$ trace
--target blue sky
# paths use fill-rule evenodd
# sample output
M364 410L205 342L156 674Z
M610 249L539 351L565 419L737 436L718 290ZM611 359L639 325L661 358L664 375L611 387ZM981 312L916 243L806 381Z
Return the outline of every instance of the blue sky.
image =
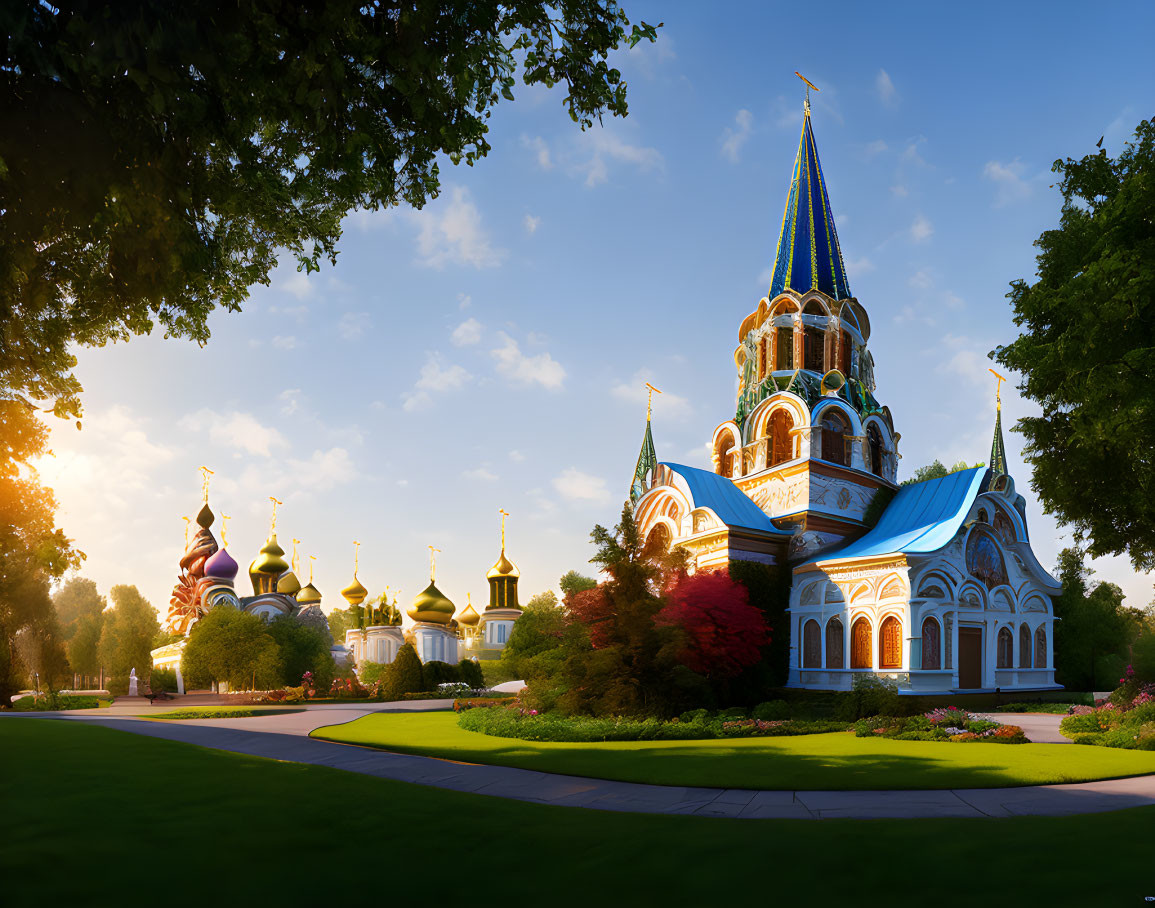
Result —
M1009 281L1034 274L1033 240L1059 217L1051 161L1090 152L1100 135L1117 155L1155 97L1155 8L1147 4L1070 4L873 5L627 4L633 18L665 22L658 42L615 57L629 85L630 116L582 134L566 116L558 91L522 89L492 117L491 155L475 167L443 167L443 195L424 210L350 215L337 264L307 278L286 261L269 288L256 287L243 313L215 315L207 348L155 336L78 354L87 412L82 432L57 424L41 475L59 491L61 524L89 556L83 571L102 587L132 582L163 611L183 546L182 521L199 507L201 463L215 470L210 503L230 516L229 550L246 567L268 533L269 495L280 498L279 537L317 556L317 584L330 608L351 576L354 538L362 543L360 577L374 596L388 583L407 602L428 583L428 543L439 547L438 586L457 603L486 598L485 573L499 553L499 506L510 512L508 552L521 570L523 598L550 587L568 569L588 570L590 527L617 521L645 425L645 380L667 392L655 401L654 434L660 458L708 467L706 445L715 426L734 415L736 329L766 292L802 118L801 71L822 90L812 98L814 128L853 292L871 314L878 392L901 432L902 475L934 459L985 461L995 412L986 352L1015 337L1005 296ZM1019 435L1006 436L1013 474L1025 495L1036 554L1048 566L1065 541L1031 495ZM1121 583L1133 606L1150 602L1152 577L1135 575L1123 558L1097 562L1098 576ZM1007 422L1032 412L1011 387L1003 392Z

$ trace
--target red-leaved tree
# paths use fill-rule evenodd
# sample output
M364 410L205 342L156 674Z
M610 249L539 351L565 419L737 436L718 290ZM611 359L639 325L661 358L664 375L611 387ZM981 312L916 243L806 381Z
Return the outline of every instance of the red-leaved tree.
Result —
M680 656L689 669L707 677L732 677L760 660L762 647L769 642L769 629L760 610L749 604L746 587L730 578L727 572L703 572L690 576L683 576L667 591L665 605L656 617L656 624L679 627L685 636L687 646Z

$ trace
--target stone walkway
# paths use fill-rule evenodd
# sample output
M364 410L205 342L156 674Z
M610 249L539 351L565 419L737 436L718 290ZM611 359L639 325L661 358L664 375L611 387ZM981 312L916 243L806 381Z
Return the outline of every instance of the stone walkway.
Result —
M1094 813L1155 804L1155 775L1090 783L993 789L914 791L762 791L661 786L558 775L508 767L464 763L395 753L308 738L314 728L350 721L380 709L349 706L338 709L316 707L300 713L227 720L153 721L76 713L38 716L86 722L118 730L237 753L323 766L406 782L543 804L615 811L741 818L791 818L795 819L1054 816ZM7 715L35 718L34 714Z

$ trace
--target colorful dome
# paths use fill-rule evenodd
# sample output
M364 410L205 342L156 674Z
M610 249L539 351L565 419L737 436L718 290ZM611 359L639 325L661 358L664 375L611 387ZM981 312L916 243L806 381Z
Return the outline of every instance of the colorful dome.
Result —
M204 568L205 576L226 580L234 580L240 568L233 558L228 554L227 550L222 548L209 557L205 563Z
M290 566L284 559L284 550L278 545L275 533L272 533L269 537L264 547L260 550L260 554L251 564L249 570L250 576L254 575L278 577L288 571Z
M296 599L300 605L319 605L321 602L321 594L311 582L298 592Z
M520 573L516 566L507 558L503 549L498 560L490 570L487 575L487 579L491 579L501 577L519 577Z
M476 626L479 622L480 616L473 608L471 604L468 604L466 609L462 612L458 619L459 624L470 627Z
M429 586L414 599L408 611L409 616L415 621L441 624L447 624L451 619L456 608L454 604L437 589L432 581Z
M353 580L348 586L341 590L341 594L351 606L356 606L361 604L368 595L368 590L360 583L355 574Z
M281 594L292 595L300 591L301 587L299 581L294 572L290 570L281 575L276 584L276 591Z
M196 522L203 528L208 529L214 521L214 515L206 502L202 507L196 518Z

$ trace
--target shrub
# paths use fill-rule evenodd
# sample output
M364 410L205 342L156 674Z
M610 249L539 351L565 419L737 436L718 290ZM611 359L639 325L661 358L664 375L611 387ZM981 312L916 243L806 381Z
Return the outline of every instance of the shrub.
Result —
M840 694L836 712L838 718L850 722L860 718L881 715L897 716L903 711L895 683L872 675L859 675L854 678L852 692Z
M746 709L739 707L731 707L718 712L717 717L724 720L745 719L749 717L749 713Z
M758 704L752 711L753 718L766 721L775 720L780 720L789 718L790 710L789 706L784 700L773 700Z
M100 701L95 697L68 695L61 695L54 692L41 697L25 696L13 702L12 709L18 711L51 711L81 709L94 709L100 707Z
M399 700L404 694L418 692L425 690L422 665L414 647L410 643L400 647L394 660L388 667L381 680L377 695L383 700Z
M363 684L370 685L379 681L388 667L388 663L381 663L366 661L358 665L358 677Z
M482 697L478 698L468 698L456 699L453 704L453 710L456 712L476 708L486 708L498 706L507 706L513 703L515 698L511 696L510 697L498 698L495 697L489 698Z
M424 664L422 669L424 682L424 689L432 690L444 683L457 682L461 680L458 667L442 661L431 661Z
M461 660L457 667L459 678L461 682L474 689L480 689L486 687L486 682L480 665L471 659Z
M170 692L176 692L178 689L176 673L174 669L160 668L153 668L150 675L149 682L149 688L155 693L163 691Z

